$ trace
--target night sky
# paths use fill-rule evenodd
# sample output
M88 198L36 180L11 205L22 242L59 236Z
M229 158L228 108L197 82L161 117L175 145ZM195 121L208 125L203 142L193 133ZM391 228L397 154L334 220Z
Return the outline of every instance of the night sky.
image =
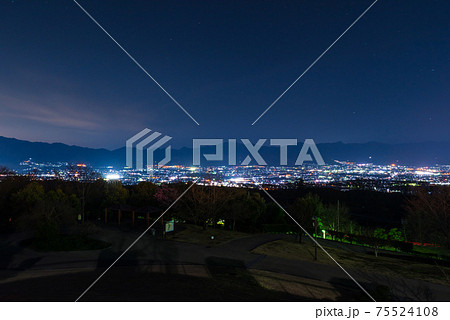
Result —
M0 0L0 135L33 141L60 142L92 147L118 148L124 146L125 140L146 127L174 137L173 146L191 145L191 138L312 138L317 142L362 142L375 141L392 143L430 141L448 141L450 134L450 0L379 0L282 99L253 126L253 122L374 0L242 1L78 1L201 125L196 125L125 53L71 0L38 1Z

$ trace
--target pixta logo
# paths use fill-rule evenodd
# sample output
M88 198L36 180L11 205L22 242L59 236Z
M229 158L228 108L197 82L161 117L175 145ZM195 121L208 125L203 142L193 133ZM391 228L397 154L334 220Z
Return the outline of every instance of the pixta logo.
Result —
M173 138L169 136L162 136L162 134L156 131L151 134L152 130L146 128L132 137L126 141L126 166L132 168L134 163L133 157L134 145L136 145L136 164L135 168L138 170L143 170L144 156L144 151L145 149L147 154L146 169L153 169L154 153L155 151L162 146L167 142ZM171 158L171 147L170 145L165 148L165 156L162 160L157 163L157 167L160 168L170 162Z
M144 170L144 150L146 150L146 169L149 170L153 169L154 163L154 152L173 138L169 136L164 136L160 133L146 128L126 141L126 165L131 168L135 167L137 170ZM224 139L193 139L193 166L200 166L203 158L208 162L219 161L224 161ZM258 166L268 165L260 153L261 147L266 143L268 139L260 139L254 144L248 139L240 139L246 150L247 154L242 162L237 163L237 139L228 139L228 165L240 165L245 166L250 164L254 160ZM324 165L325 163L313 139L306 139L304 142L296 159L295 165L302 165L306 161L313 161L312 155L318 165ZM269 139L269 145L279 147L280 156L278 164L284 166L288 164L288 146L294 147L298 146L298 139ZM171 145L165 147L165 155L163 159L156 164L159 169L171 161ZM214 153L202 154L202 147L216 148ZM134 149L136 150L135 162L133 157Z
M259 139L254 145L247 139L240 139L249 153L241 163L237 164L237 156L236 139L228 139L228 165L249 165L253 157L257 164L263 166L267 164L259 152L262 146L266 143L267 139ZM215 147L215 153L211 154L203 154L204 158L209 161L222 161L224 152L224 143L223 139L193 139L193 165L196 166L201 164L201 146L211 146ZM295 165L302 165L306 161L314 161L309 153L310 150L318 165L324 165L325 163L313 139L306 139L295 161ZM280 165L287 165L288 153L288 146L298 146L298 139L270 139L270 146L278 146L280 149Z

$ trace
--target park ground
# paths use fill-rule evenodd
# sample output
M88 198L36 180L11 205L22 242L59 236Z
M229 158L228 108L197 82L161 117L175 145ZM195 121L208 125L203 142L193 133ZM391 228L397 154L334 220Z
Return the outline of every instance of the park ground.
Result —
M369 297L327 256L319 248L318 261L314 261L314 247L312 242L306 240L300 245L293 237L279 234L250 234L213 229L205 229L191 225L178 225L174 234L168 234L165 240L147 234L134 246L82 297L79 301L369 301ZM75 301L94 280L138 237L142 230L121 228L101 225L92 237L110 245L103 249L78 251L40 251L24 245L25 234L2 235L0 271L0 301ZM450 301L450 268L442 265L415 261L410 257L385 252L375 257L369 248L321 240L321 244L377 301Z

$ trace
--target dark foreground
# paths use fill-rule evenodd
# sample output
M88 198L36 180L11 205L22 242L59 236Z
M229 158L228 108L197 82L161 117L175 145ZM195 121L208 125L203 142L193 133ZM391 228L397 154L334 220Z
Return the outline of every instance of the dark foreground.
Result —
M254 235L213 246L156 239L146 235L82 297L79 301L370 301L368 296L336 266L292 259L286 259L251 253L253 249L264 243L276 240L280 235ZM125 232L112 228L103 228L98 235L98 239L112 243L111 247L100 250L65 252L39 252L19 245L22 239L15 237L5 239L1 245L0 276L0 301L75 301L92 283L133 241L139 232ZM354 269L349 271L377 301L450 301L450 287L417 280L383 276Z

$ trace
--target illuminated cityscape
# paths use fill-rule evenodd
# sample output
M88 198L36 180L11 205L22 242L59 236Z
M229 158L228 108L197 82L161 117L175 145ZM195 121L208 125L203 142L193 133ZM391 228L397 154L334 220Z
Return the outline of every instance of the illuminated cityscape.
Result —
M334 163L321 166L316 165L292 167L281 166L277 167L271 166L228 166L210 167L166 166L146 171L124 168L105 167L101 168L92 168L102 177L107 180L119 180L125 185L133 185L145 180L159 184L194 181L199 177L203 177L202 183L208 185L220 185L233 187L246 186L251 186L256 183L271 186L275 188L292 188L302 184L306 185L335 187L341 190L360 189L388 192L395 192L409 186L426 185L450 185L450 165L439 165L432 167L423 167L403 166L394 164L386 165L362 164L347 162L335 161ZM37 163L30 160L21 162L22 174L31 175L38 179L68 179L72 176L69 173L68 164L63 162L55 163ZM76 165L86 167L85 163Z
M42 1L0 0L0 246L0 297L4 313L20 320L100 317L112 320L143 316L170 319L253 318L264 320L299 317L303 320L342 319L417 318L450 319L450 63L450 1L311 0L305 1L87 1ZM116 302L97 308L86 308L84 302ZM83 302L49 305L35 302Z

